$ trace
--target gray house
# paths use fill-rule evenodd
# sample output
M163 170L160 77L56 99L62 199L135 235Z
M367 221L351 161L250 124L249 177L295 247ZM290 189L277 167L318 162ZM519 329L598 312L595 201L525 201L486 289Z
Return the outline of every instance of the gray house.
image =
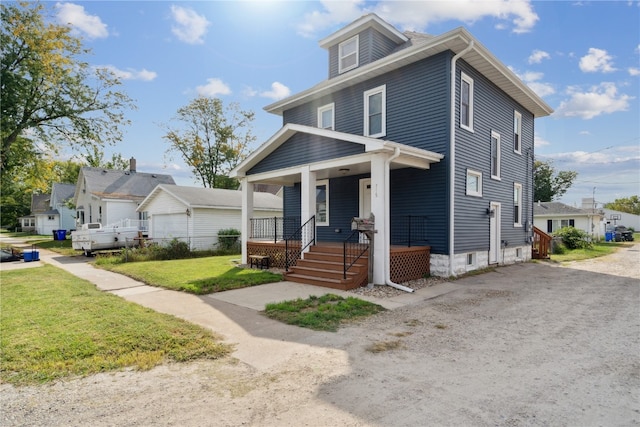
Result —
M284 219L297 219L293 232L281 238L288 243L300 242L300 258L289 262L289 249L286 253L286 268L291 267L290 279L312 275L303 262L322 246L341 246L340 254L346 254L351 242L370 244L368 259L374 261L367 281L394 286L400 281L429 274L448 276L491 265L530 260L533 235L532 178L534 139L534 119L550 115L552 109L464 28L458 28L438 36L399 31L374 14L366 15L320 41L320 46L328 51L328 79L306 90L265 107L266 111L283 116L283 127L230 173L242 181L245 247L242 260L259 250L249 231L255 228L251 204L252 186L258 183L284 185ZM371 239L351 235L352 227L373 228ZM363 283L339 284L329 281L328 287L356 286ZM364 221L352 222L352 217L371 218L373 226ZM352 262L343 258L344 270Z

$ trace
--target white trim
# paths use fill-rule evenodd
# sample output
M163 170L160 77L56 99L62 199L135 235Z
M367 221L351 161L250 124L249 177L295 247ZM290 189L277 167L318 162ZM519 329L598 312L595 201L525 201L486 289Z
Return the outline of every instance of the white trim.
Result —
M322 180L316 180L315 186L316 190L315 194L316 200L315 198L316 213L315 211L316 219L316 226L328 226L330 222L329 215L329 179L324 179ZM317 188L321 186L325 186L325 194L326 198L325 203L325 221L319 221L319 214L317 196Z
M514 144L513 149L515 153L520 154L522 153L522 114L518 111L514 109L514 133L513 131ZM516 135L518 138L518 143L516 147Z
M514 206L514 213L515 215L516 203L516 189L518 189L517 205L518 213L518 222L514 221L514 227L522 227L523 225L522 221L523 207L522 205L523 201L523 188L522 184L514 182L514 198L513 202Z
M338 47L338 73L341 74L347 71L357 68L359 65L359 37L360 36L356 35L351 38L340 43ZM355 51L351 53L344 55L344 48L351 43L355 43ZM346 58L350 58L351 56L355 56L355 62L352 64L347 66L343 66L343 62Z
M482 197L483 194L482 189L482 172L477 171L469 169L467 169L466 178L466 196ZM477 177L477 190L469 191L469 175Z
M363 135L372 138L377 138L386 136L386 85L382 85L364 92L364 130ZM369 120L370 116L369 111L369 101L371 97L378 94L381 94L381 128L379 133L369 134L369 130L370 124Z
M335 130L335 103L330 103L317 108L317 128L324 129ZM324 127L322 117L323 119L323 113L330 110L331 114L331 127Z
M501 180L501 137L499 133L493 130L491 131L490 146L490 168L491 178L495 180ZM496 170L494 175L494 166L493 161L494 157L494 153L493 140L496 139Z
M471 132L475 131L473 125L474 121L474 80L468 75L461 71L460 90L460 115L459 119L460 127ZM467 124L463 123L462 118L462 94L463 82L468 83L469 87L469 92L468 117L469 123Z

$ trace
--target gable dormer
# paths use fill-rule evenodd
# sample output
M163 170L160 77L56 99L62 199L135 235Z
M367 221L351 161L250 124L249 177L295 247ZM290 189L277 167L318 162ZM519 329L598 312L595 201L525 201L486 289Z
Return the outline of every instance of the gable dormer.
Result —
M329 51L329 79L336 77L349 71L370 63L389 55L400 45L407 42L408 38L389 24L374 14L369 14L362 17L340 30L325 38L319 42L320 46Z

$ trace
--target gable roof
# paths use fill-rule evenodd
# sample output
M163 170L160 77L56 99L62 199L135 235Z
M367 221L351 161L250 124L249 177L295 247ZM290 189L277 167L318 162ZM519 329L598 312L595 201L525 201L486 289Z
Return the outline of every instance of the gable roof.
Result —
M59 203L63 203L73 198L75 191L75 184L59 183L54 183L52 187L50 206L55 207L55 205Z
M530 88L524 83L507 67L501 62L463 27L460 27L438 36L419 38L415 35L405 43L407 47L400 46L394 53L341 75L321 82L313 87L271 104L263 108L268 112L280 115L286 110L378 76L445 51L449 50L456 54L464 50L473 42L473 48L461 58L537 117L543 117L552 113L553 109L548 105ZM348 28L360 21L354 21Z
M171 175L161 174L145 173L89 167L83 167L80 171L73 200L77 201L80 191L84 190L102 199L142 200L159 184L176 184Z
M146 197L138 207L137 211L143 212L157 195L162 192L166 192L189 208L209 208L242 209L242 192L237 190L233 190L214 188L191 187L165 184L160 184ZM273 194L269 193L254 192L254 209L263 210L282 211L283 199Z
M43 214L49 210L50 194L32 194L31 205L31 215L39 214Z
M586 216L601 215L601 212L595 212L591 209L582 209L573 207L560 202L536 202L534 205L534 216Z

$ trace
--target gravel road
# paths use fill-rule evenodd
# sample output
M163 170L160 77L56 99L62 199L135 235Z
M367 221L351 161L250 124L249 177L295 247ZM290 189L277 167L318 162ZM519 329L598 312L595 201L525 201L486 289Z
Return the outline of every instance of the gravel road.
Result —
M259 338L277 340L279 345L296 347L288 361L261 370L232 358L217 361L165 365L146 372L127 371L97 375L43 386L17 388L6 384L0 385L0 426L422 426L538 426L640 426L640 245L634 245L603 258L559 266L548 263L528 263L499 268L492 272L455 281L464 288L439 297L390 311L343 328L336 333L312 332L292 339L270 336L268 328L261 328Z

